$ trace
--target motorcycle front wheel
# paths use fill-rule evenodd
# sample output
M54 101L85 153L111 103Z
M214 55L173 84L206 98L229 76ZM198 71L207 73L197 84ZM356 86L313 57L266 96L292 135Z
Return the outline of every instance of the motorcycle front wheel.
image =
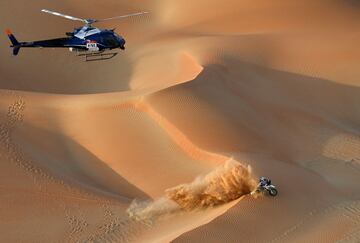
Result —
M273 188L272 187L269 191L269 195L275 197L278 193L277 189Z

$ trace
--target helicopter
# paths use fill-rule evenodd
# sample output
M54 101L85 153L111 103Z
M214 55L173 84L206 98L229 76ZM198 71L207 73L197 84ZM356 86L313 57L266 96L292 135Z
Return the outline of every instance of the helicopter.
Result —
M6 32L12 44L10 47L13 48L13 55L16 56L19 54L20 48L68 48L72 52L76 52L77 56L85 57L85 61L89 61L106 60L114 57L119 53L115 52L107 53L106 51L117 49L125 50L125 39L121 36L115 33L115 29L107 30L109 29L101 29L93 27L92 24L107 21L148 14L148 12L141 12L103 19L83 19L48 10L43 9L42 12L65 18L71 20L84 22L85 26L79 28L75 28L72 32L66 32L66 37L60 38L27 42L19 42L8 28Z

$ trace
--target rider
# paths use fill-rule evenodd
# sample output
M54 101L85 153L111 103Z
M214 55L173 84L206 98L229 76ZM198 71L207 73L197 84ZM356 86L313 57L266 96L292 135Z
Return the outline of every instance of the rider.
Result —
M262 187L271 185L271 180L265 177L260 177L259 181L259 185Z

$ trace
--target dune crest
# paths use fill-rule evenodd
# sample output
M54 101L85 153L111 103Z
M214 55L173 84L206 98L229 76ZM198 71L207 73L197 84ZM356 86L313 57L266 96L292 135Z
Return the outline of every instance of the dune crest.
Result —
M208 164L219 165L225 163L228 159L227 157L222 155L204 150L200 148L196 145L180 130L165 117L154 109L152 105L147 102L142 100L137 100L139 101L127 102L117 106L118 109L133 109L139 112L145 113L147 115L163 129L168 135L177 145L182 150L190 157L197 160Z

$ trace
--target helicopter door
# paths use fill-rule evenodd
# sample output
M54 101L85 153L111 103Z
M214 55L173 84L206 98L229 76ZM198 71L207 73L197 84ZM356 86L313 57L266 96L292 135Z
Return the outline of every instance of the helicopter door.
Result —
M96 42L88 42L86 45L86 46L88 50L89 51L94 52L99 51L99 49Z

